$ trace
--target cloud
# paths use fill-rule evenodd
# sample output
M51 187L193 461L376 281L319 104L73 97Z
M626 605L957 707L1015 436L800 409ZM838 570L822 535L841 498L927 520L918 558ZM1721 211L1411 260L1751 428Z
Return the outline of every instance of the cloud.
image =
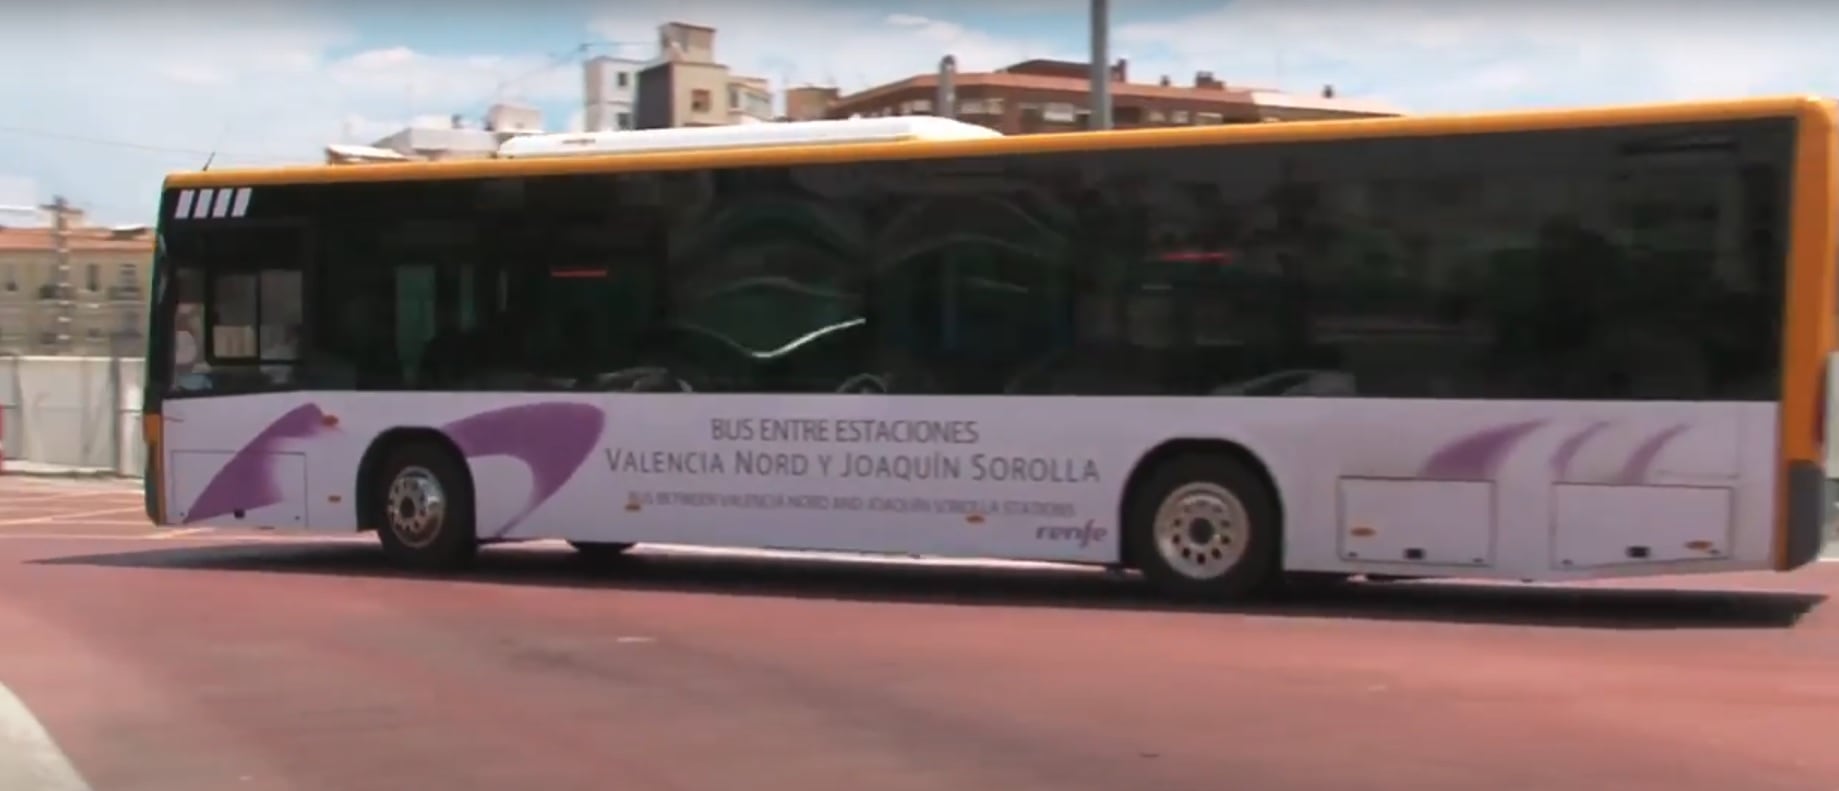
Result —
M1698 6L1650 2L1590 3L1567 0L1551 3L1486 4L1407 0L1380 4L1343 0L1236 0L1209 11L1116 25L1114 39L1141 52L1143 70L1164 69L1181 79L1196 70L1211 70L1231 81L1273 83L1301 91L1332 83L1344 94L1383 97L1420 112L1653 101L1839 89L1839 51L1831 47L1831 34L1839 15L1811 3L1760 2L1744 5Z
M0 103L18 110L0 124L0 173L29 177L48 190L60 191L107 221L147 221L156 200L159 181L168 171L197 168L215 151L214 166L261 165L318 161L323 145L334 141L368 142L402 127L411 117L462 112L475 118L495 99L536 102L572 100L579 94L579 73L566 62L540 53L430 53L403 46L360 47L356 32L315 5L290 5L279 0L240 0L194 8L111 6L88 13L26 13L0 31Z

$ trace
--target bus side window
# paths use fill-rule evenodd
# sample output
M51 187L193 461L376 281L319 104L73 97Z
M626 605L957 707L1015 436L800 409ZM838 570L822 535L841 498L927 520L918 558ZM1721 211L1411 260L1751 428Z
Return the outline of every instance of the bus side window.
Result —
M189 391L210 390L210 366L204 355L205 324L204 317L205 277L201 270L193 268L179 268L174 272L173 287L176 293L171 358L172 366L170 380L176 390Z
M212 273L208 317L209 322L210 358L220 365L247 366L267 382L248 381L245 385L253 387L291 384L299 351L302 303L300 271L290 269L266 268L258 270L224 269Z

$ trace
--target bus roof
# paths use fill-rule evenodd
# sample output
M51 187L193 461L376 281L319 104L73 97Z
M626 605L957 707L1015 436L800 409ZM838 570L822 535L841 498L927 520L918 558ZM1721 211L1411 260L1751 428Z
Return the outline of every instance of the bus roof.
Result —
M1104 150L1469 134L1820 115L1830 128L1836 113L1832 101L1808 95L1567 110L1543 110L1146 129L940 139L919 136L835 145L808 139L803 143L749 144L714 148L658 145L619 152L594 151L575 156L528 154L492 159L358 165L309 165L170 173L165 184L167 189L296 184L418 181L802 164L831 164L867 161ZM896 119L858 119L828 123L859 125L893 120L910 123L928 116ZM805 124L763 124L715 129L743 129L743 136L763 127L801 127ZM957 124L944 118L918 122L944 129L933 122ZM801 132L778 133L795 139ZM683 134L695 130L658 130Z
M880 118L749 124L724 126L560 134L526 135L507 140L498 150L499 158L522 158L597 155L686 150L704 150L766 147L983 139L1003 135L987 127L935 116L901 116Z

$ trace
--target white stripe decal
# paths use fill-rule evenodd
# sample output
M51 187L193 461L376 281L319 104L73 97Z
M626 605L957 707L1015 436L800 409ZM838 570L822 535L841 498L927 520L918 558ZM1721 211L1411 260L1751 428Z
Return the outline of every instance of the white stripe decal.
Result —
M252 189L247 187L236 190L230 214L231 217L241 218L246 215L252 195Z
M211 189L200 189L198 192L194 210L191 215L191 219L202 219L207 217L212 202L214 191Z
M233 194L230 189L225 188L217 190L215 198L215 205L213 206L211 216L214 218L223 218L227 216Z
M175 219L186 219L190 214L193 204L195 196L194 191L190 190L182 190L177 197L173 217Z

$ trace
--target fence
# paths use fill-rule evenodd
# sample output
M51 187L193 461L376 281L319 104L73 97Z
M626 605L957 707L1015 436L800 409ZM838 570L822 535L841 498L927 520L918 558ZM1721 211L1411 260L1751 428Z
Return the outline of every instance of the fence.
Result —
M68 356L0 356L0 409L5 417L0 429L6 460L135 476L141 476L146 452L139 425L143 360L139 358L118 358L111 372L111 358Z

